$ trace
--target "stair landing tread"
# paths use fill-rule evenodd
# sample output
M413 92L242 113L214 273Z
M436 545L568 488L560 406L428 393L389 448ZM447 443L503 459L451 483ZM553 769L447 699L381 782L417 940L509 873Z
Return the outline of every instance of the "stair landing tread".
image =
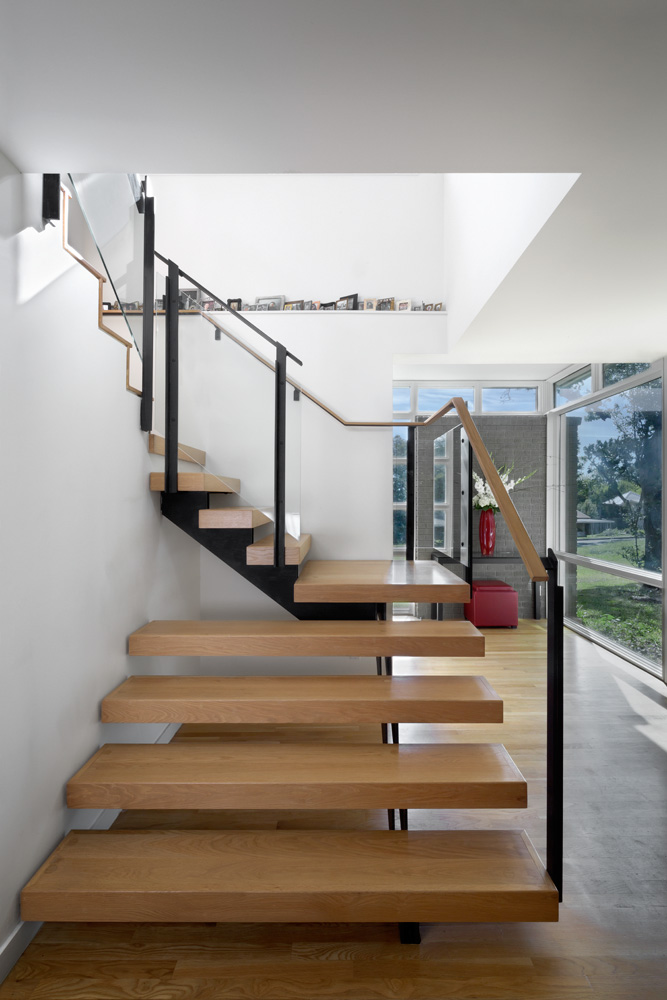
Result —
M129 636L129 655L260 655L271 656L338 655L392 656L407 655L446 656L484 656L484 636L468 621L410 621L406 622L362 621L225 621L211 620L178 621L168 620L150 622Z
M291 808L297 809L346 808L524 808L527 803L526 782L502 744L333 744L319 743L279 744L258 743L228 744L193 743L149 744L111 744L103 746L68 783L67 804L72 808L177 809Z
M92 921L274 921L437 921L441 922L558 920L557 892L523 831L71 831L22 892L23 920Z
M390 722L458 723L463 722L503 722L503 702L485 679L479 676L385 676L351 675L207 677L154 675L130 677L102 701L102 722L312 723L344 721L357 723Z
M231 493L240 493L240 479L223 475L204 472L194 472L192 473L178 473L177 487L179 491L188 492ZM149 489L154 492L163 492L165 488L165 473L151 472L149 476Z
M294 586L294 602L365 602L420 601L432 603L464 603L470 600L469 586L459 576L433 560L411 561L385 560L310 560L304 568Z

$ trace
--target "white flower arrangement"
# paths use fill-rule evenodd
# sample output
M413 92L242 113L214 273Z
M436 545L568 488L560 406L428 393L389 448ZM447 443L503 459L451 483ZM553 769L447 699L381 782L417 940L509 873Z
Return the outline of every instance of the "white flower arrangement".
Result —
M473 508L483 511L490 510L494 512L500 508L487 481L473 470L473 478L475 486L475 491L472 502ZM514 468L514 462L509 466L502 466L497 469L500 479L508 493L515 489L515 487L532 477L537 470L516 479L510 478Z

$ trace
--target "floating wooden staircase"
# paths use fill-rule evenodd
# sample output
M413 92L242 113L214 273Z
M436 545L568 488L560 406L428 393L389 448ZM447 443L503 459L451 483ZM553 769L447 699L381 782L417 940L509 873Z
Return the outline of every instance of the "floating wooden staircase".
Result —
M502 722L503 703L482 676L391 677L393 656L483 657L484 637L467 621L386 621L388 602L456 603L469 600L468 584L436 562L311 561L298 571L310 548L310 535L286 539L286 567L273 567L273 535L255 540L253 530L271 521L266 513L251 507L210 508L210 493L239 492L239 481L202 472L178 474L178 493L162 495L162 513L293 612L297 621L151 621L128 637L130 656L375 656L377 676L138 676L128 678L102 701L103 723L181 723L206 731L209 726L326 725L381 723L377 743L252 741L177 741L167 744L106 744L67 783L67 801L70 808L175 811L269 809L312 810L388 809L390 830L124 830L70 832L22 892L22 916L28 920L87 921L397 921L403 940L418 941L418 922L541 921L558 919L558 893L523 831L463 830L407 832L408 809L523 808L527 803L526 782L502 744L398 744L399 723L457 724ZM179 459L201 463L203 453L179 444ZM153 472L149 487L162 492L165 476ZM151 435L151 452L164 454L164 440ZM394 829L396 809L400 811L401 830Z

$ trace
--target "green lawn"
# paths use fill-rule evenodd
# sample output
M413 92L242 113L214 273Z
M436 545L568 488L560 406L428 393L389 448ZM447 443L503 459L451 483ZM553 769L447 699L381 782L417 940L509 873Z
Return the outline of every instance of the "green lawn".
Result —
M583 625L596 631L659 664L662 660L662 625L661 590L645 586L582 567L577 567L577 608L576 615Z

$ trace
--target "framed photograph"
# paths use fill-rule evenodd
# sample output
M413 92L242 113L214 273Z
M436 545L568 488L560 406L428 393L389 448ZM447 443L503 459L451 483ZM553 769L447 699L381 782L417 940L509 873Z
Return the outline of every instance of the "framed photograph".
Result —
M286 302L283 308L287 311L304 311L304 300L293 300L295 301Z
M412 311L423 311L423 304L421 305L417 304L419 305L414 306Z
M356 310L358 305L358 294L341 297L336 303L336 309L349 311L352 310Z
M285 301L285 296L271 296L269 297L256 297L256 307L257 311L282 311Z
M335 311L337 307L336 301L332 301L330 302L322 302L319 308L323 311Z
M242 309L242 311L256 311L256 305L249 304L245 304Z
M433 311L433 305L432 303L430 304L424 304L424 311Z
M399 300L397 304L397 311L410 311L412 307L411 299L403 300Z
M311 304L311 308L316 311L320 310L321 308L321 304L320 300L313 300Z
M394 298L389 298L377 299L376 310L379 311L394 311Z
M303 308L305 311L309 311L313 309L313 301L311 300L305 300L304 303Z
M374 299L365 299L363 304L364 308L364 311L375 311L377 306L377 300L373 298Z
M441 311L442 309L442 302L440 302L434 304L434 311Z
M201 308L205 311L214 311L216 303L214 299L202 299Z
M195 310L200 308L200 290L196 288L188 288L179 290L179 310Z
M231 309L235 311L241 311L242 307L242 301L239 297L234 299L227 299L227 306Z

